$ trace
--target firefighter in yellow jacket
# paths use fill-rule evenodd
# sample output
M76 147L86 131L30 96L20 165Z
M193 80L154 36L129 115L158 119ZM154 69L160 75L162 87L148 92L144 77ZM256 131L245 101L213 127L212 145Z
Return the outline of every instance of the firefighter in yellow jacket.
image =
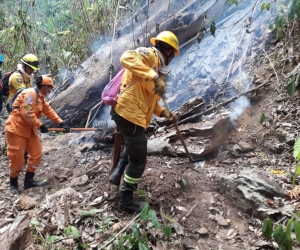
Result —
M10 183L10 191L14 193L18 193L18 176L22 169L24 162L24 153L27 149L28 155L24 185L24 189L45 185L45 183L41 183L33 180L34 174L40 163L42 155L42 148L41 141L38 135L37 129L39 128L42 133L47 133L49 129L38 119L41 117L42 113L50 119L58 124L68 132L70 131L70 127L63 122L62 120L49 105L45 98L51 91L54 87L52 79L47 76L41 76L37 78L36 83L37 87L23 90L16 99L13 105L13 109L8 118L5 125L5 133L8 145L7 150L7 154L10 161L9 167Z
M31 54L26 54L21 60L21 64L17 64L17 70L10 76L9 81L9 92L8 101L13 97L16 92L23 90L23 89L32 87L32 75L35 70L39 70L39 61L37 57L35 55Z
M171 31L164 31L149 40L154 47L141 47L134 50L127 51L122 55L120 60L122 65L125 69L120 92L117 103L113 108L111 112L113 119L123 135L125 145L125 149L117 166L109 178L111 184L119 185L122 174L127 164L128 164L121 189L121 198L118 204L119 209L129 212L137 212L141 211L143 204L133 199L133 191L135 191L145 169L147 158L147 139L145 132L154 114L159 117L166 117L171 120L177 119L176 115L166 110L157 103L166 92L166 81L165 81L167 65L171 62L175 55L179 55L179 46L177 37Z

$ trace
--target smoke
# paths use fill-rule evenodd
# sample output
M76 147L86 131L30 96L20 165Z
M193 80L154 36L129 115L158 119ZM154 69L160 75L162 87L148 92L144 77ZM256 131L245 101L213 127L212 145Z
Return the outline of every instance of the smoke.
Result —
M111 120L110 112L111 108L110 106L104 105L97 114L95 119L92 122L92 127L99 127L103 122L107 122L109 124L113 124L113 120Z
M63 67L59 70L58 77L59 77L59 81L58 86L65 80L71 76L72 76L72 72L66 68L64 67Z
M230 120L234 123L235 121L244 111L250 104L250 102L248 98L244 96L242 96L236 100L233 104L233 106L232 110L230 114Z

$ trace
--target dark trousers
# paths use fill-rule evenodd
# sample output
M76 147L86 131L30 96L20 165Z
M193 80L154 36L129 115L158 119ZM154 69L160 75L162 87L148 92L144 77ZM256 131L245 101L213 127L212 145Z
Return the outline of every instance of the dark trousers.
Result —
M125 149L128 155L128 159L129 163L124 177L124 183L120 191L135 191L145 169L146 164L147 160L147 139L144 128L135 124L130 122L119 115L112 109L111 112L112 118L115 122L121 132L123 136L124 141Z
M0 94L0 113L2 111L3 107L3 96L4 95Z

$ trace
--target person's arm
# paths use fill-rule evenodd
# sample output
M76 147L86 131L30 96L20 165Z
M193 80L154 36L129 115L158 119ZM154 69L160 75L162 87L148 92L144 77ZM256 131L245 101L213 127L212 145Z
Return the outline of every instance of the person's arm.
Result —
M51 107L47 101L44 101L42 112L45 116L54 122L58 124L62 123L63 121Z
M43 124L42 123L38 118L36 114L36 109L38 108L36 104L36 94L33 88L31 91L28 91L24 93L19 94L15 101L14 106L18 106L22 117L29 125L39 127Z
M15 88L17 92L21 90L26 88L27 87L22 76L19 72L16 72L12 74L9 79L9 86Z
M147 80L153 80L153 78L157 77L157 72L148 65L153 65L153 61L155 58L153 54L148 48L142 47L135 50L129 50L124 53L121 57L120 61L123 67L127 69L133 73L131 74L133 74L138 77Z

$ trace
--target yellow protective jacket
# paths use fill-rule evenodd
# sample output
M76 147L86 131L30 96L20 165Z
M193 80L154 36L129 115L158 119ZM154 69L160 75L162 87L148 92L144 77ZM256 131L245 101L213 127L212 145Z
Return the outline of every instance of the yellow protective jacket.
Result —
M29 88L22 91L17 97L13 105L14 109L10 114L6 122L5 127L5 131L7 131L26 138L29 138L31 133L32 132L37 134L37 129L43 124L39 119L41 116L43 114L53 121L58 124L62 122L62 120L50 106L40 91L36 88Z
M13 97L15 93L23 89L32 87L31 79L27 76L25 74L21 74L19 71L16 71L10 76L9 81L9 93L8 100L9 100Z
M156 51L152 48L140 47L139 49L126 51L121 57L120 61L124 68L126 69L123 76L120 92L116 105L114 107L114 111L127 120L146 129L151 121L153 113L154 114L159 117L164 109L157 103L161 98L159 94L155 94L153 90L155 86L153 79L161 65L160 59Z

